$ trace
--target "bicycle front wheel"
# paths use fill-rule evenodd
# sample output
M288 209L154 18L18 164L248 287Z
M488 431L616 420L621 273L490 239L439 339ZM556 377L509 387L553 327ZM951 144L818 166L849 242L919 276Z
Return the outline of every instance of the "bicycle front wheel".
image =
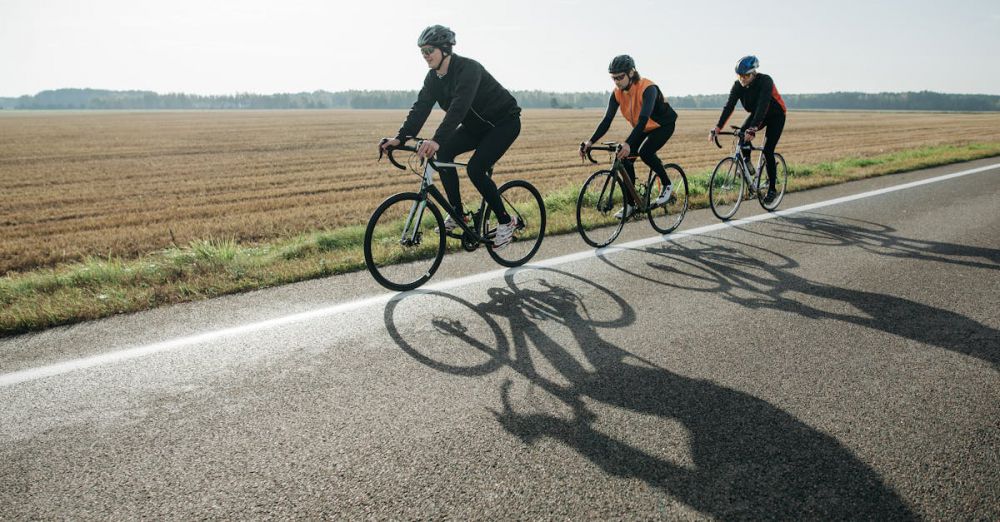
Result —
M745 182L742 170L742 166L731 157L728 157L719 162L712 174L709 183L709 197L710 205L714 214L723 221L730 219L737 211L742 200Z
M400 193L388 198L375 210L368 223L364 239L364 251L367 268L374 278L382 285L391 290L404 291L416 288L429 280L439 266L445 252L446 238L443 228L443 220L437 207L415 193Z
M625 200L625 189L621 185L620 178L609 170L600 170L591 175L583 185L578 198L576 212L578 230L582 238L588 245L599 248L608 245L616 239L622 230L626 218L624 212L618 213L623 209Z
M519 266L527 262L536 253L540 246L545 233L546 219L545 207L541 195L535 187L526 181L514 180L504 184L498 189L500 196L509 216L518 220L518 225L514 233L512 241L504 247L496 249L490 241L486 243L487 251L496 262L507 267ZM499 222L493 209L488 208L484 220L483 237L492 238Z
M661 201L666 182L653 172L651 172L647 186L645 203L648 210L647 217L652 227L659 233L668 234L677 228L683 219L688 208L688 182L682 169L677 164L665 164L664 168L672 186L672 191L667 201Z
M787 186L787 179L788 175L787 166L784 159L779 153L774 153L776 170L775 187L776 197L769 203L765 203L764 198L769 188L769 180L765 171L761 173L761 183L762 187L760 191L759 200L760 204L765 210L772 211L777 208L784 196Z

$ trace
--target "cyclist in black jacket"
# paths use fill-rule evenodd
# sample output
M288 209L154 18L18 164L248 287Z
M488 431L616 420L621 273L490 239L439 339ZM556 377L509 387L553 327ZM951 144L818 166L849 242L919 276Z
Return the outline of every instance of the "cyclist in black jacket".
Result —
M769 204L777 195L775 188L776 169L774 152L785 125L786 107L771 77L757 72L759 61L754 55L742 57L735 68L738 78L731 89L730 95L717 124L710 134L709 139L719 132L732 114L737 100L750 115L742 124L741 129L746 131L746 140L750 142L761 128L766 129L763 151L769 184L769 188L764 201ZM749 150L744 150L744 157L749 160Z
M456 42L454 32L440 24L425 28L419 37L417 43L430 70L414 104L395 138L384 143L383 149L400 145L409 138L418 134L436 103L447 112L432 139L423 142L417 154L423 159L436 154L438 162L452 162L457 155L475 150L468 163L467 171L471 180L491 208L495 210L499 224L493 243L498 248L509 244L517 224L507 213L494 181L486 174L509 148L520 133L520 109L514 97L487 72L482 65L474 60L453 54L452 49ZM441 168L439 173L450 203L458 212L463 210L457 173L454 168ZM457 226L449 215L444 224L446 231L451 232Z
M619 159L624 159L633 151L662 179L663 189L653 203L658 205L667 202L672 192L671 182L656 152L666 144L674 132L677 114L667 102L662 92L656 84L647 78L642 78L636 70L634 60L628 55L618 55L611 61L608 70L616 87L611 95L606 113L590 139L584 143L580 150L581 157L608 131L616 112L620 111L633 128L619 151ZM631 201L631 195L625 191L625 207L615 216L620 218L624 214L626 218L634 212L637 202ZM634 160L625 159L624 165L627 175L633 184L635 180Z

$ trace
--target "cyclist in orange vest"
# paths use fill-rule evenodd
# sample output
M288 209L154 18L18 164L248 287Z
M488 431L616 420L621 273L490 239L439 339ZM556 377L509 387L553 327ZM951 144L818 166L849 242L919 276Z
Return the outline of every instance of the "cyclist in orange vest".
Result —
M616 87L610 98L606 114L589 140L585 142L580 152L582 157L591 146L607 132L618 109L634 129L623 143L618 158L628 158L633 151L662 179L664 189L653 203L662 204L668 200L672 191L672 186L661 161L656 153L670 138L674 132L677 114L666 101L661 91L654 82L640 76L631 57L627 55L621 55L614 58L610 64L608 70ZM637 202L631 201L630 193L625 191L625 206L615 217L630 216L634 211ZM635 179L634 160L626 160L623 165L632 183Z

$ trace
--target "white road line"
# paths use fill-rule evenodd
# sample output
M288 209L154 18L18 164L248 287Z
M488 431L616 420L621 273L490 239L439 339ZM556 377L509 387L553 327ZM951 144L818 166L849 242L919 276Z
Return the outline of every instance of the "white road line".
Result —
M0 387L4 387L54 376L74 371L142 357L220 339L357 310L367 307L385 304L406 294L392 293L356 300L314 310L243 325L170 340L143 346L128 348L96 356L74 359L50 365L0 375ZM673 241L751 223L804 212L952 179L1000 168L1000 163L986 166L876 190L815 203L775 212L756 215L743 219L705 226L664 236L656 236L596 250L589 250L557 257L516 268L500 269L428 285L413 292L436 291L446 291L507 276L522 271L552 267L660 243Z

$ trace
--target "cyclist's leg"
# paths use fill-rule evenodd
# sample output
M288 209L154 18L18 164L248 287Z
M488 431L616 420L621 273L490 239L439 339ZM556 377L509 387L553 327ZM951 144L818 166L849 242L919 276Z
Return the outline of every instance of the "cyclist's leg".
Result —
M635 183L635 176L634 159L622 159L622 165L626 175L625 183L631 183L633 187ZM638 206L637 202L633 201L631 194L628 190L623 190L623 197L625 203L634 207Z
M785 122L785 117L783 113L778 113L781 115L772 118L766 122L765 142L763 148L763 153L765 160L768 179L771 187L775 187L776 175L776 167L774 155L775 149L782 133Z
M443 162L453 162L456 156L474 149L478 142L478 137L461 124L446 142L441 144L436 156L437 160ZM441 168L438 173L450 204L460 213L464 211L460 192L458 175L455 168Z
M521 128L520 118L514 115L490 130L484 135L475 148L475 152L469 160L467 171L470 179L496 214L499 223L504 224L509 223L511 219L506 210L501 199L495 183L487 173L509 148L518 136Z
M752 166L751 161L750 150L749 148L745 148L740 151L746 163ZM740 130L746 130L750 126L752 117L752 113L751 115L747 117L743 124L741 126Z
M663 181L664 185L668 185L672 182L667 175L664 166L657 153L671 137L675 128L675 124L671 123L667 125L659 127L648 133L639 148L637 153L646 165L648 165Z

